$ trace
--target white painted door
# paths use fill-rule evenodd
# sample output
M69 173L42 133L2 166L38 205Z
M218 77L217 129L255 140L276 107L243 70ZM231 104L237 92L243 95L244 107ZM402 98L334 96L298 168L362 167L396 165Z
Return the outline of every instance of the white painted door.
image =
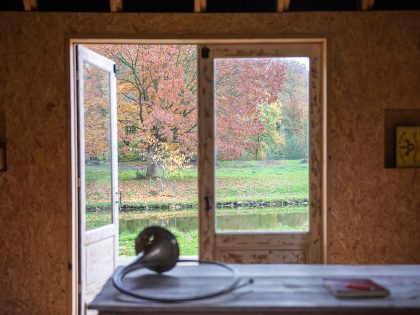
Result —
M202 48L200 63L199 133L200 175L200 258L211 259L233 263L322 263L323 208L325 204L323 197L325 186L324 175L325 171L324 102L323 86L325 75L323 42L289 42L270 44L210 45ZM284 148L274 157L265 157L261 152L267 143ZM290 147L293 141L299 141L299 148L305 147L305 152L293 153ZM291 91L300 85L303 90L294 95ZM245 175L241 174L242 165L246 165L248 171ZM262 136L271 141L260 142ZM291 126L294 122L302 127ZM277 130L283 130L282 134L277 134ZM287 140L285 135L291 135ZM278 152L271 148L271 152Z
M86 304L93 298L116 267L118 254L118 186L117 121L116 87L115 66L114 62L80 45L77 48L78 132L79 154L78 164L79 176L79 266L80 314L86 314Z

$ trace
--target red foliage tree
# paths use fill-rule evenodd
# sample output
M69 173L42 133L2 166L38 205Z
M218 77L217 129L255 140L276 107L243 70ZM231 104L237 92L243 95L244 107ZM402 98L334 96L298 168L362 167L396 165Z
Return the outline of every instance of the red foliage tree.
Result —
M286 69L286 65L278 58L226 58L215 60L215 81L216 89L215 93L216 109L217 135L217 150L223 160L232 160L239 159L246 149L254 149L262 144L257 142L254 139L263 133L264 128L259 119L259 111L258 106L263 103L272 103L277 101L285 79Z
M126 144L121 150L125 152L135 150L148 161L147 176L154 176L157 165L170 161L180 165L190 157L196 154L197 130L197 100L196 47L187 45L95 45L91 48L112 59L117 63L117 77L119 136L121 141ZM177 155L180 159L174 159L173 154Z

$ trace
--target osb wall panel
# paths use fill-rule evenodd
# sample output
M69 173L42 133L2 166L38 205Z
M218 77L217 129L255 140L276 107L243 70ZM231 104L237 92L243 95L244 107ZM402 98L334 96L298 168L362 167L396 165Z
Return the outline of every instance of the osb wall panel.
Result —
M420 108L420 17L418 12L357 12L352 13L318 13L193 15L111 14L9 13L0 13L0 111L5 111L8 148L8 171L0 175L0 314L65 314L67 309L67 251L69 223L68 212L68 139L66 131L68 124L68 105L65 39L72 35L90 35L123 34L127 36L148 36L193 34L212 37L247 36L253 38L268 36L327 36L329 41L328 52L329 81L328 90L328 128L329 144L328 155L329 209L328 213L329 263L420 263L420 170L383 169L383 117L385 108Z
M328 130L329 144L328 176L329 184L329 252L330 262L339 263L420 263L420 170L411 169L403 170L384 168L384 114L386 108L420 108L420 40L419 13L411 22L400 16L388 19L387 15L378 15L376 20L361 19L356 23L350 23L352 27L337 23L335 29L338 35L331 38L329 66L330 70L328 114L329 118Z

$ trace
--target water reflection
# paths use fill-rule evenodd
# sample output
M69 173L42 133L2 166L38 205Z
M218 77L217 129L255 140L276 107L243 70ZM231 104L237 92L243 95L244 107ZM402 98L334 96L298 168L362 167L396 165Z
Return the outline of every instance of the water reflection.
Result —
M295 232L308 231L308 211L307 207L284 208L237 209L219 209L216 221L216 232L246 232L250 231L291 232ZM150 217L138 219L132 218L128 219L120 218L120 230L132 233L136 233L146 227L152 225L157 225L182 232L189 232L198 230L198 217L196 212L191 211L191 215L183 213L182 216L162 218L152 214Z
M218 217L216 221L216 232L234 232L257 231L276 231L280 232L301 231L308 231L308 212L286 212L284 213L268 213L266 214L262 213L245 215L239 214Z

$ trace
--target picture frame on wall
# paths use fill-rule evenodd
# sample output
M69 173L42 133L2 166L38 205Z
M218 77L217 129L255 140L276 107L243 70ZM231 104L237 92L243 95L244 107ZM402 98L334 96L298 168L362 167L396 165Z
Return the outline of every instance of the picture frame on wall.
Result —
M420 167L420 126L397 126L396 129L396 166L400 168L413 167Z

